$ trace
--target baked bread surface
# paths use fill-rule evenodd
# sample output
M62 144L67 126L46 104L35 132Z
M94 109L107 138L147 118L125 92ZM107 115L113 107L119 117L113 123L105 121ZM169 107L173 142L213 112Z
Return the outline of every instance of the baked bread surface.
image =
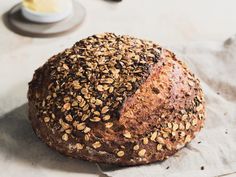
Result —
M91 36L78 42L72 47L50 58L43 66L36 70L32 80L29 84L28 98L29 102L29 117L34 131L47 145L65 155L91 161L126 166L144 164L163 160L174 154L178 150L184 146L194 138L196 132L200 131L204 123L205 115L205 104L202 90L199 81L189 70L184 63L177 59L173 53L152 42L127 36L121 36L110 33Z

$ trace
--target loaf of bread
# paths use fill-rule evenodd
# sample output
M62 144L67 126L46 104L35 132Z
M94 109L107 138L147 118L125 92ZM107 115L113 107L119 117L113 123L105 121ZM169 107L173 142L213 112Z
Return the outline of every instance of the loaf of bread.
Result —
M197 132L203 127L205 116L205 104L202 90L198 79L189 70L184 63L178 60L173 53L150 41L143 40L128 36L116 35L112 33L105 33L100 35L94 35L79 41L72 47L52 57L41 67L36 70L32 80L29 84L28 98L29 102L29 117L34 131L40 139L52 148L68 156L96 162L114 164L126 166L145 164L166 159L192 140Z

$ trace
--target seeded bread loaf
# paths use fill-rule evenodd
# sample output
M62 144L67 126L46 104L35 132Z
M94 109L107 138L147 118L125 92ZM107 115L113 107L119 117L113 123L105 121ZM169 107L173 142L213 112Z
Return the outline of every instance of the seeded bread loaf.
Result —
M121 36L110 33L95 35L79 41L72 47L50 58L43 66L36 70L32 80L29 84L28 98L29 102L29 118L35 132L47 145L65 155L91 161L126 166L144 164L163 160L174 154L178 150L192 140L197 132L202 128L205 117L205 106L202 89L200 88L199 81L189 70L184 63L178 60L173 53L152 42L127 36Z

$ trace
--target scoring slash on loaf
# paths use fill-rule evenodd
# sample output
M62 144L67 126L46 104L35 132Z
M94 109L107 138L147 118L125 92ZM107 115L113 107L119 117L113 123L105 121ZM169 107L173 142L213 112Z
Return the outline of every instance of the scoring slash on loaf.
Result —
M173 53L150 41L143 40L128 36L122 36L111 33L106 33L99 35L94 35L79 41L72 47L50 58L43 66L36 70L32 80L29 84L28 98L29 102L29 118L36 134L47 144L54 149L65 155L91 161L125 166L145 164L163 160L172 155L193 139L196 132L200 131L204 123L205 115L205 103L202 90L198 79L189 70L184 63L178 60Z

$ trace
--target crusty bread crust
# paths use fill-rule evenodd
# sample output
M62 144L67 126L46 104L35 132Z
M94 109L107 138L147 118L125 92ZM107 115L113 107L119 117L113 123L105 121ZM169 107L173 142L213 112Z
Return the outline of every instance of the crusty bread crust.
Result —
M38 137L52 148L68 156L96 162L115 164L123 166L140 165L163 160L172 155L194 138L196 133L203 127L205 116L205 103L202 90L199 84L199 80L188 70L184 63L178 60L172 52L161 48L161 53L158 62L151 66L149 75L133 94L125 99L119 111L119 116L108 122L100 122L96 124L88 122L87 125L91 130L84 136L77 134L77 137L73 134L68 133L63 126L68 126L61 123L59 118L65 115L61 113L55 113L55 110L51 110L52 118L41 117L38 98L46 98L48 93L47 87L50 85L49 73L50 67L46 64L35 72L34 77L29 86L28 98L29 100L29 117L33 128ZM49 123L48 122L53 122L53 129Z

